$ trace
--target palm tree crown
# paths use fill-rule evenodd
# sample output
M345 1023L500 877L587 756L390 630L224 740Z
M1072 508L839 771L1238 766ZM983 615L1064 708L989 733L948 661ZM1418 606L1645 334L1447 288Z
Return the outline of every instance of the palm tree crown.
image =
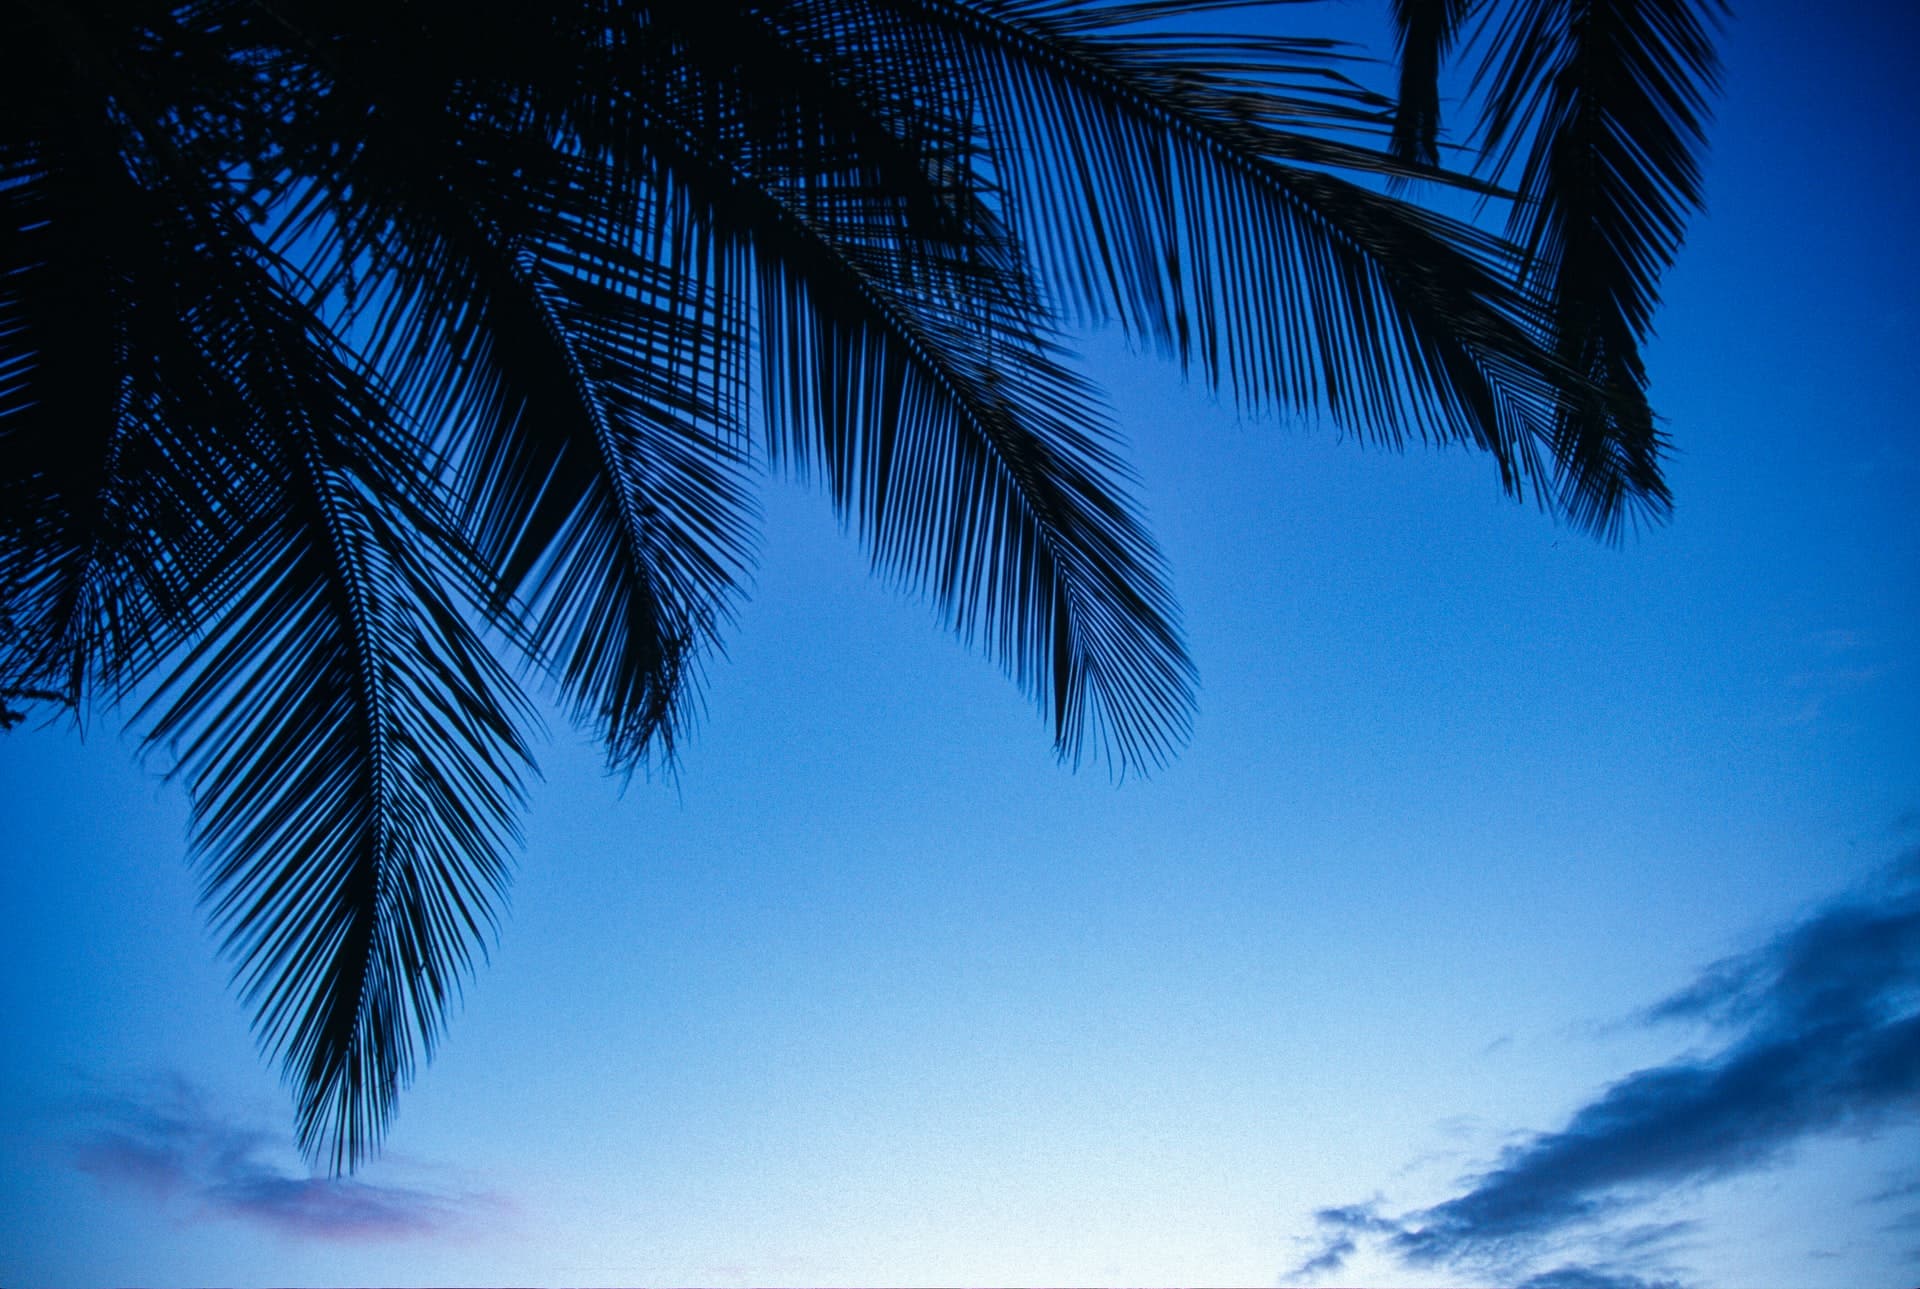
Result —
M753 554L755 474L765 462L819 480L883 569L1001 663L1049 716L1061 756L1103 755L1119 771L1164 760L1184 738L1193 685L1161 561L1132 506L1106 414L1061 342L1064 323L1111 320L1245 405L1316 413L1374 441L1459 440L1491 453L1505 486L1604 536L1668 507L1639 345L1698 186L1704 103L1715 73L1707 0L1392 0L1401 82L1392 99L1359 84L1350 52L1326 40L1191 29L1240 0L339 0L7 0L0 54L0 700L67 707L128 698L144 738L190 789L206 900L266 1046L296 1093L301 1147L337 1172L367 1158L495 924L529 761L527 708L501 652L546 677L622 773L673 755ZM1456 42L1477 50L1472 165L1441 149L1441 71ZM1512 212L1498 234L1411 201L1414 179L1470 190Z

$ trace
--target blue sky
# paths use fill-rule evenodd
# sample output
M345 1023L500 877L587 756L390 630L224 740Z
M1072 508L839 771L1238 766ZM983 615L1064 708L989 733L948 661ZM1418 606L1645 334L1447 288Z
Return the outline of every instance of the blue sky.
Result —
M0 798L11 861L0 868L0 1282L19 1285L224 1283L1213 1283L1906 1286L1920 1253L1920 459L1909 394L1920 330L1911 17L1895 5L1748 3L1730 30L1708 201L1668 282L1649 364L1673 439L1674 522L1607 549L1499 498L1492 463L1464 452L1370 452L1314 426L1244 422L1109 335L1087 338L1088 368L1111 394L1179 593L1203 688L1193 742L1171 768L1122 785L1054 765L1043 723L1008 682L872 577L817 495L769 486L764 561L677 782L617 786L557 719L504 933L435 1060L404 1099L384 1157L344 1185L309 1178L291 1148L291 1115L195 908L182 795L137 766L114 720L0 737Z

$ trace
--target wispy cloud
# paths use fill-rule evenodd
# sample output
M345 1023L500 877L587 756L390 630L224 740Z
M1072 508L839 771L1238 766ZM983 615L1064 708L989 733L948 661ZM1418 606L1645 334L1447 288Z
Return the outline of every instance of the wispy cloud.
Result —
M1355 1251L1356 1237L1371 1236L1409 1265L1522 1270L1537 1264L1567 1233L1630 1219L1638 1206L1681 1185L1711 1181L1773 1164L1802 1139L1838 1131L1870 1132L1910 1109L1920 1086L1920 851L1914 851L1871 889L1826 903L1755 950L1708 967L1695 981L1638 1016L1643 1026L1682 1022L1704 1025L1721 1040L1717 1049L1635 1072L1603 1090L1557 1131L1533 1134L1502 1152L1495 1167L1465 1180L1463 1192L1437 1205L1389 1219L1370 1206L1329 1207L1316 1214L1326 1234L1323 1248L1294 1272L1299 1279L1331 1274ZM1685 1232L1673 1224L1610 1237L1614 1261L1561 1266L1525 1282L1532 1289L1649 1289L1660 1282L1641 1278L1654 1252Z
M498 1209L499 1200L484 1194L414 1186L381 1185L350 1178L318 1178L291 1171L276 1163L281 1137L239 1121L212 1106L204 1092L177 1074L149 1080L134 1091L88 1096L78 1106L87 1126L73 1143L73 1164L107 1186L169 1204L188 1220L231 1220L286 1235L329 1241L376 1241L430 1235L455 1226L478 1209Z
M1517 1285L1517 1289L1679 1289L1679 1282L1670 1280L1650 1280L1628 1272L1617 1272L1580 1264L1567 1264L1530 1277Z

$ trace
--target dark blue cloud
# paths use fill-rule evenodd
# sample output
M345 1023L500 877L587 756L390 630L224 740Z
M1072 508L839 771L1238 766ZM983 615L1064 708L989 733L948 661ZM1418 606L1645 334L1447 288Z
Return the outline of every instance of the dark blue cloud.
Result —
M1353 1237L1341 1232L1328 1237L1320 1251L1297 1267L1290 1278L1305 1280L1314 1280L1342 1269L1347 1259L1358 1249Z
M1679 1282L1671 1280L1649 1280L1628 1272L1616 1272L1597 1267L1578 1264L1568 1264L1532 1276L1516 1285L1516 1289L1680 1289Z
M1715 964L1689 985L1641 1014L1642 1024L1701 1023L1723 1037L1718 1049L1635 1072L1602 1091L1558 1131L1536 1134L1503 1152L1494 1168L1469 1179L1461 1195L1392 1220L1367 1209L1327 1209L1316 1215L1329 1232L1327 1248L1299 1272L1338 1270L1354 1234L1374 1234L1409 1265L1517 1265L1567 1231L1599 1224L1680 1185L1709 1181L1767 1166L1804 1138L1840 1131L1872 1132L1897 1115L1910 1119L1920 1092L1920 852L1915 852L1869 892L1831 901L1752 952ZM1648 1283L1601 1267L1568 1266L1545 1274L1576 1288Z
M316 1178L287 1171L272 1161L280 1138L238 1122L211 1106L203 1093L186 1080L173 1076L153 1080L133 1094L91 1096L81 1106L89 1127L73 1145L74 1164L106 1185L177 1205L191 1218L237 1221L283 1234L333 1241L383 1240L431 1234L453 1226L477 1207L492 1208L498 1203L484 1195L450 1193L430 1188L379 1185L348 1178Z

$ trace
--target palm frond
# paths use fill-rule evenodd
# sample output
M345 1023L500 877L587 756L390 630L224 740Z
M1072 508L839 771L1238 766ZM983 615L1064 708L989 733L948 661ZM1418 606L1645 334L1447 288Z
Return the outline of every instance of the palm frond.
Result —
M1325 413L1344 428L1395 446L1411 439L1466 442L1493 453L1508 491L1548 499L1555 493L1553 408L1589 386L1538 342L1537 309L1514 285L1511 249L1499 238L1335 175L1330 164L1387 177L1419 173L1386 152L1347 142L1330 151L1329 131L1385 133L1390 103L1343 89L1335 71L1304 77L1295 70L1304 51L1288 48L1284 60L1260 38L1219 37L1222 72L1187 69L1155 54L1162 36L1152 32L1090 33L1081 6L1039 2L990 8L929 1L899 6L946 25L954 50L986 94L983 111L1005 169L1011 223L1044 271L1081 309L1123 320L1132 332L1229 387L1242 405ZM1612 504L1640 505L1641 495L1626 487Z
M539 78L565 88L554 102L511 78L476 92L460 84L395 107L360 97L381 78L354 60L371 49L390 60L394 36L373 15L371 33L327 60L348 117L384 113L380 135L364 140L332 187L290 207L278 240L303 247L311 275L328 287L356 278L342 312L366 331L368 361L429 423L462 428L445 443L471 504L470 526L499 582L496 607L517 596L525 612L528 646L551 666L576 717L603 735L615 770L630 771L656 747L668 758L697 701L699 660L714 649L746 565L753 523L737 429L744 322L729 319L730 292L707 275L722 270L692 247L667 241L636 189L564 141L574 94L571 77ZM306 148L331 147L324 122ZM561 42L559 59L589 56Z
M504 896L528 751L518 730L527 716L510 681L475 636L453 588L472 587L471 565L447 514L430 454L390 416L384 402L269 275L227 274L232 306L247 314L249 349L229 359L283 452L272 492L262 496L244 550L235 552L203 638L176 659L138 715L190 790L206 901L266 1049L277 1054L296 1097L298 1142L311 1159L349 1171L373 1152L419 1056L430 1056L476 953L484 954Z
M443 470L426 442L405 428L340 341L289 291L298 278L246 225L244 153L204 96L259 109L245 87L267 84L244 59L198 66L209 47L231 55L230 34L188 24L188 10L156 6L91 29L84 18L64 29L39 105L47 115L24 147L2 147L0 247L10 379L0 413L10 506L4 555L8 678L53 676L75 700L98 680L114 691L151 690L138 718L189 784L207 901L255 1010L257 1031L295 1090L302 1147L337 1169L353 1167L377 1141L419 1050L430 1050L476 949L483 951L503 889L525 754L514 691L467 625L477 566L438 491Z
M1480 143L1489 165L1502 177L1519 168L1509 234L1523 250L1522 281L1543 299L1548 342L1559 360L1589 383L1590 391L1564 400L1554 416L1553 447L1561 466L1561 502L1581 525L1606 533L1617 529L1627 498L1645 497L1649 513L1663 514L1671 501L1657 469L1663 441L1648 403L1640 346L1649 334L1660 276L1680 247L1687 212L1701 206L1704 130L1719 66L1710 34L1723 7L1715 0L1523 0L1485 18L1475 42L1483 46L1476 84L1486 95Z
M1177 613L1158 553L1125 497L1126 473L1096 393L1067 367L1060 349L1028 331L994 334L963 314L894 293L871 265L835 257L829 243L808 255L798 246L765 262L761 308L765 396L779 453L823 475L838 509L850 516L873 547L876 564L930 599L964 639L981 643L1050 714L1061 757L1074 761L1095 748L1119 771L1161 764L1184 742L1194 677L1177 629Z
M754 536L755 507L746 493L752 463L711 370L733 365L723 350L743 343L744 325L714 321L734 295L727 280L744 272L716 248L685 239L671 252L672 272L651 271L654 261L578 260L563 247L549 244L529 264L541 310L592 418L593 438L558 456L543 499L517 544L528 573L515 579L534 607L546 647L577 716L601 730L614 769L631 772L656 741L667 762L699 696L697 663L721 645L719 636L744 577ZM688 277L712 288L696 300L674 299ZM650 226L665 232L686 223L663 219Z
M789 136L729 130L707 94L703 121L722 126L704 138L670 112L632 123L628 145L689 193L689 217L723 244L748 249L758 284L755 320L772 459L823 479L836 507L867 539L878 567L930 600L964 638L981 644L1049 714L1064 759L1098 751L1120 772L1163 762L1184 737L1192 681L1158 555L1124 497L1125 474L1093 392L1072 375L1038 310L1038 295L988 203L954 182L974 141L931 77L918 77L911 138L923 148L919 180L905 191L892 173L906 144L847 147L847 135L888 119L883 111L845 109L884 101L895 86L867 74L880 64L862 43L833 42L805 29L790 35L819 66L813 86L791 77L775 92L807 94L812 129Z
M1442 65L1474 0L1391 0L1390 9L1399 60L1399 84L1393 122L1392 154L1410 164L1435 168L1439 163L1440 98L1439 78Z

